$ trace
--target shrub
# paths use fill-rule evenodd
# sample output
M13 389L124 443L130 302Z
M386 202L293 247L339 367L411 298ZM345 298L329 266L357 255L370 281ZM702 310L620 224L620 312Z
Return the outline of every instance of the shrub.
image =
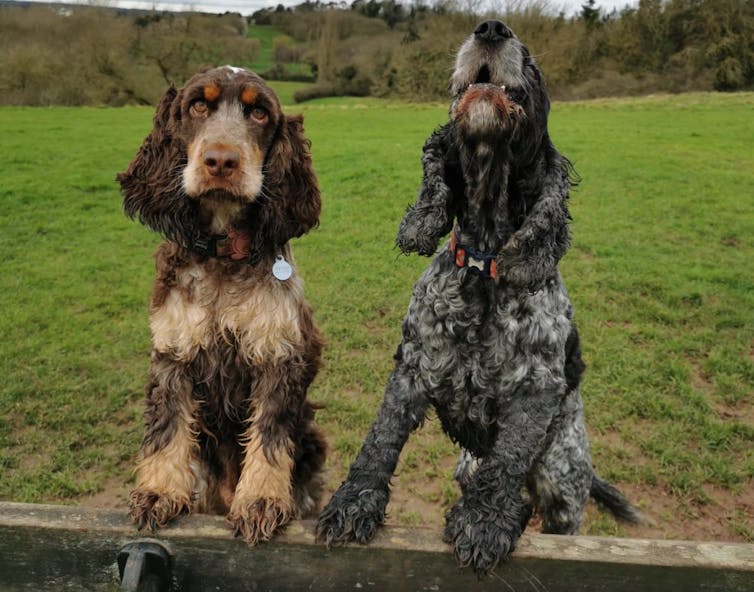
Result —
M240 33L246 26L240 16L228 14L222 16L163 13L154 12L137 16L124 16L112 10L89 7L77 7L58 13L50 7L0 7L0 103L35 105L120 105L128 103L154 104L168 83L181 84L201 66L226 63L249 64L259 47L259 42Z
M355 65L351 64L335 72L334 82L330 83L322 82L309 86L294 93L294 100L298 103L310 100L332 96L366 96L370 95L371 85L371 80L365 75L359 72L358 68Z
M314 84L299 90L294 93L294 100L299 103L311 100L333 96L337 96L334 85L326 84Z

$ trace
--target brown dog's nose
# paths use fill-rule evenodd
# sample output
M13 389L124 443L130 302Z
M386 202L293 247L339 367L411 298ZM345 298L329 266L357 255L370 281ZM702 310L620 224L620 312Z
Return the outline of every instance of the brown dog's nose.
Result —
M217 177L227 177L233 174L234 171L238 169L240 162L240 154L236 151L220 147L211 147L204 152L204 163L210 175Z
M496 42L513 37L513 32L502 22L498 20L491 20L482 22L478 25L474 32L477 39L490 42Z

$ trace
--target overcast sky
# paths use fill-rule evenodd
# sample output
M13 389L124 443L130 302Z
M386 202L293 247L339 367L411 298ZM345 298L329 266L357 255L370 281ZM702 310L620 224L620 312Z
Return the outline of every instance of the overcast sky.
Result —
M205 12L223 13L227 11L238 12L244 15L249 15L262 7L274 7L280 4L291 6L299 4L304 0L152 0L61 0L70 3L95 4L102 4L127 8L133 8L165 10L193 10ZM568 17L580 11L581 7L588 0L547 0L557 13L561 8ZM615 7L619 10L627 5L634 6L638 5L638 0L596 0L596 5L606 12L611 12ZM504 0L488 0L491 5L505 7L506 3ZM46 1L44 0L30 0L34 1ZM349 5L352 0L347 0Z

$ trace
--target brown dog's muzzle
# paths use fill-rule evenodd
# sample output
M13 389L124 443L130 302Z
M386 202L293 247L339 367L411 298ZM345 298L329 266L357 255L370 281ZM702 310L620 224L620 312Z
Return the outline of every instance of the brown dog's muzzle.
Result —
M230 147L219 144L212 144L207 147L202 156L204 166L208 176L227 178L232 177L239 169L241 158L240 152Z

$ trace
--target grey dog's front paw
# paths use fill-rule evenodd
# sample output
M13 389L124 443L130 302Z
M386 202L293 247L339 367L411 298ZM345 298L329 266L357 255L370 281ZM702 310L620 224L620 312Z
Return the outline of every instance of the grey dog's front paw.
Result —
M379 489L360 489L345 482L334 495L326 507L319 516L316 527L316 540L329 546L354 541L364 544L373 538L377 530L384 522L388 495L386 491Z
M439 241L450 229L448 215L444 207L432 205L433 206L413 206L408 209L400 225L396 241L398 248L405 254L416 252L424 256L432 256L435 252Z
M499 562L505 561L513 550L531 515L531 507L523 503L518 512L510 514L501 512L499 508L462 498L446 515L446 526L443 539L453 546L454 554L461 567L472 566L477 575L484 576L494 569Z

